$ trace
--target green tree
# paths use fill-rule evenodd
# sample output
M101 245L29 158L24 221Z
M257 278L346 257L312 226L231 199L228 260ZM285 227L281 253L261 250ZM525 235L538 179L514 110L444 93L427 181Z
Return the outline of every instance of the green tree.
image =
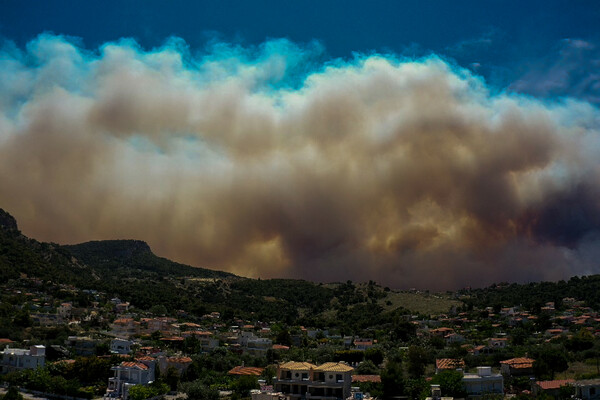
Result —
M365 349L364 355L364 359L367 360L372 361L375 365L379 365L383 362L384 358L384 354L382 349L378 347L374 347L366 350Z
M164 381L169 387L171 391L176 391L180 380L180 375L178 370L172 366L170 366L167 370L163 379Z
M9 386L7 393L3 396L2 395L2 400L23 400L23 396L19 391L16 386Z
M446 370L448 371L443 371L434 376L431 383L439 384L443 396L449 396L461 398L462 397L466 397L466 393L462 379L463 375L461 372L453 370Z
M429 358L428 353L423 347L413 345L409 347L408 352L408 365L407 367L410 378L419 378L424 375L426 366Z
M144 400L148 398L152 397L152 393L151 389L146 386L140 385L136 385L130 388L129 389L128 394L128 398L131 400Z
M357 368L356 369L356 373L360 375L376 375L380 373L380 369L370 360L366 360L362 362L361 362Z
M288 330L286 329L282 329L277 335L276 339L276 343L282 345L291 346L292 342L291 336Z
M179 390L186 394L189 400L219 400L219 392L215 389L208 386L200 379L195 381L181 384Z
M404 394L405 383L402 366L400 357L388 361L384 370L381 375L381 379L383 388L383 394L384 398L390 398Z
M588 330L582 327L579 332L566 342L565 345L569 350L577 352L591 349L594 345L594 335Z
M159 316L163 316L167 314L167 308L162 304L155 304L157 305L152 306L149 311L153 314Z
M561 346L545 345L535 349L533 354L535 360L533 366L536 377L541 378L549 378L554 381L555 372L564 372L568 367L568 360L565 349Z
M28 309L24 307L16 313L16 314L13 321L15 325L16 325L20 327L30 327L32 324L32 320Z
M405 320L396 320L391 332L391 339L400 341L404 342L408 342L415 336L416 332L416 326L410 322Z
M273 377L275 377L277 373L277 369L274 365L270 365L265 368L261 374L261 379L265 380L267 385L272 385L273 383Z
M259 388L257 377L255 376L245 375L247 376L241 376L234 381L232 388L236 393L242 397L250 397L250 390Z

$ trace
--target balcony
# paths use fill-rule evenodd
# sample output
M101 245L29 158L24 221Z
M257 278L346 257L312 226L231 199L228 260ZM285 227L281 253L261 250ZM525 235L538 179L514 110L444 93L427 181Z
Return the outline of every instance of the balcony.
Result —
M342 380L338 381L311 381L307 382L309 387L328 387L341 388L344 386L344 382L345 381Z

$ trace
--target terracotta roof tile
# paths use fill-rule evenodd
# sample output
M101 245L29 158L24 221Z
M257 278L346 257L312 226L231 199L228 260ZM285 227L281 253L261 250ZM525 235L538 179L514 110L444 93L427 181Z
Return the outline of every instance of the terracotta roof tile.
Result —
M316 368L316 365L306 362L300 362L290 361L280 365L280 368L292 370L308 370Z
M505 364L514 369L519 369L532 368L535 360L530 358L520 357L502 361L500 361L500 364Z
M575 382L574 379L566 379L562 380L542 381L535 382L541 389L546 390L558 389L563 386L566 386L570 384Z
M237 366L227 372L230 375L243 375L260 376L264 370L264 368L256 367L251 367Z
M122 362L120 366L134 368L138 368L142 370L148 370L149 368L149 367L142 363L134 362Z
M359 382L357 383L369 382L380 383L381 379L380 375L353 375L352 378L352 382Z
M436 359L436 368L441 370L450 369L464 368L465 364L464 360L460 359L454 359L445 358L441 359Z
M172 357L168 358L168 362L175 363L191 363L194 361L189 357L185 357L185 356L183 357Z
M315 371L326 372L347 372L352 371L355 369L348 365L340 362L334 363L336 362L328 362L322 364L314 369Z

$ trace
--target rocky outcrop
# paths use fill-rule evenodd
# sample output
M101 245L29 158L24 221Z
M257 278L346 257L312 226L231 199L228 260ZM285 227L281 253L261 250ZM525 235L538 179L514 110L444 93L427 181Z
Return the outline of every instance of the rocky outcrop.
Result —
M0 229L2 229L8 231L18 231L18 228L17 223L15 218L8 213L2 209L0 209Z

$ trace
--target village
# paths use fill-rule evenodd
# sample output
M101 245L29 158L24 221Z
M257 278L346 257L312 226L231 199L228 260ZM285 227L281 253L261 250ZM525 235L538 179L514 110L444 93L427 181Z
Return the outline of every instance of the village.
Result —
M2 315L12 315L14 325L23 331L3 332L0 378L5 384L47 398L68 398L140 400L164 396L215 399L219 398L265 400L404 398L569 398L594 399L600 397L600 314L575 298L563 298L559 308L551 301L532 311L510 304L482 309L452 306L447 312L429 315L407 313L398 317L388 333L376 326L349 334L336 327L293 326L279 321L265 321L226 317L215 311L197 316L182 311L170 316L162 305L145 310L104 292L22 278L20 287L13 282L3 288Z

